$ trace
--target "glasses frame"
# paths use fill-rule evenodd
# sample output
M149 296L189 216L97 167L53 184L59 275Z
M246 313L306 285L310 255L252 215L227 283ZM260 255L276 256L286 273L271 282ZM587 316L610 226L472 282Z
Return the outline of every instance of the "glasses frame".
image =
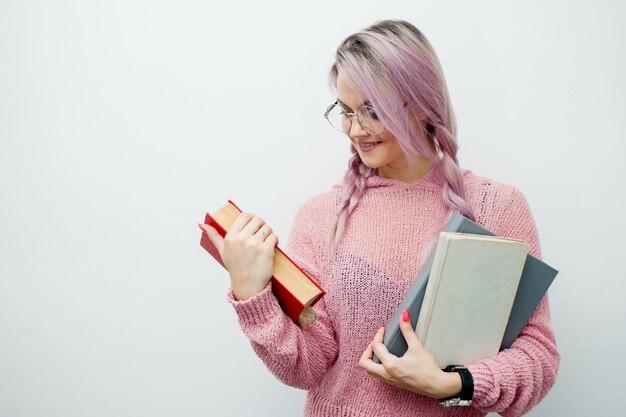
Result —
M372 130L364 124L359 116L360 110L356 112L348 112L340 105L338 101L336 101L328 106L324 114L324 116L331 126L336 130L342 133L349 134L352 126L352 118L356 115L357 121L362 129L369 134L374 136L379 135L385 132L385 127L381 122L382 127L382 131L375 133L369 130ZM339 129L334 126L331 121L328 117L329 113L337 106L340 107L350 121L350 125L347 131L343 129ZM360 109L371 109L375 114L376 112L373 107L367 105L363 105Z

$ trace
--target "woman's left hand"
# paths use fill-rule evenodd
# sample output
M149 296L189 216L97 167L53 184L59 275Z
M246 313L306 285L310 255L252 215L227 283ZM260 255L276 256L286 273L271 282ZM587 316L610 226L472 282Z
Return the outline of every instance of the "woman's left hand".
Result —
M408 312L406 308L400 321L400 329L407 342L408 350L402 357L397 357L389 352L383 343L384 327L380 328L360 358L358 365L372 375L392 385L423 395L439 399L451 397L459 394L461 390L461 380L459 374L455 372L448 373L441 370L430 353L426 350L418 339L410 323ZM371 360L374 353L382 363L378 364Z

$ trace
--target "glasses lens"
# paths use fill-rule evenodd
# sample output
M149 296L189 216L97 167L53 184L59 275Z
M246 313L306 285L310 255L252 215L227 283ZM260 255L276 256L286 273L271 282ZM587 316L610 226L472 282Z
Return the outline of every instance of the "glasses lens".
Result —
M379 119L374 109L369 106L362 106L358 114L359 121L363 130L372 135L378 135L383 133L385 129L382 123ZM353 116L349 118L344 109L337 103L330 106L325 115L325 116L333 128L340 132L349 133L352 123Z
M384 127L382 123L379 119L375 111L372 107L368 106L363 106L360 111L359 118L361 122L363 129L370 134L375 135L380 134L384 132Z
M345 113L341 106L337 104L329 106L329 110L325 115L325 116L333 128L341 132L345 132L349 131L350 125L350 119L345 116Z

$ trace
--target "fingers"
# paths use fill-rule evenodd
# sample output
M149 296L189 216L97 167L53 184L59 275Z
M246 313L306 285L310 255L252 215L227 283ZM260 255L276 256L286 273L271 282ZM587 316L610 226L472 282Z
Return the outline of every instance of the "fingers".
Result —
M400 319L400 329L406 341L408 346L408 350L413 350L417 349L422 348L421 343L417 337L414 329L412 326L408 309L405 308L403 313Z
M372 361L372 359L374 352L373 345L377 340L381 340L382 334L385 331L383 326L376 334L373 341L367 347L363 353L358 363L358 366L365 370L370 374L379 377L381 377L386 373L382 364L378 364Z
M273 232L270 226L266 224L264 220L260 216L249 213L241 213L229 230L228 234L232 235L239 234L243 236L251 236L263 243Z
M240 214L230 228L228 232L228 234L234 234L238 233L244 229L254 216L254 214L250 213L245 213L245 212Z
M364 369L369 373L373 373L373 370L381 364L377 364L372 361L373 353L372 345L370 343L359 359L358 366Z
M270 235L265 239L264 243L272 247L274 247L278 245L279 240L278 236L274 233L270 233Z
M253 239L266 244L272 247L278 245L278 238L273 232L272 228L259 216L254 215L240 233L244 235L244 236L248 235L253 237Z
M236 247L241 244L245 244L251 248L255 247L270 256L274 254L273 248L276 247L279 241L278 237L272 230L270 226L266 224L262 218L251 213L241 213L233 223L223 238L216 229L207 224L202 224L198 223L198 225L207 235L212 244L214 245L222 259L224 259L224 250L230 247Z
M220 256L222 256L224 244L224 239L215 228L207 224L202 224L198 223L198 225L207 235L212 244L216 247Z
M435 375L443 373L430 353L425 350L417 338L411 324L409 314L406 308L400 322L401 331L409 344L409 349L404 356L399 357L389 352L383 343L384 327L380 328L361 356L358 365L371 375L391 385L423 395L433 396L433 382L438 380ZM381 363L377 364L372 361L373 354L377 356Z
M384 339L384 335L385 329L384 325L381 325L378 330L374 337L373 341L382 343Z
M265 225L265 222L260 216L256 215L251 215L253 216L250 220L241 231L241 233L247 236L252 236L256 234L259 230L261 227Z
M385 326L380 326L380 327L374 336L373 342L369 344L361 356L359 360L359 366L364 369L368 372L372 374L380 375L380 372L385 371L381 364L372 362L372 359L374 355L374 343L382 343L385 330Z
M270 226L266 224L263 224L256 232L253 236L256 239L261 242L263 242L272 234L272 230Z
M378 358L383 366L387 363L397 359L397 356L391 354L383 343L383 339L384 327L381 331L377 332L375 337L371 344L374 353Z

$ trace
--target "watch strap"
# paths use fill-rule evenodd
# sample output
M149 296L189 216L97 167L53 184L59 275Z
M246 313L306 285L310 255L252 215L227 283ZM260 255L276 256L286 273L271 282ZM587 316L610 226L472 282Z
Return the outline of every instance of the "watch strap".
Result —
M465 366L459 365L450 365L442 370L446 372L456 372L460 374L462 386L460 394L458 396L442 399L439 404L447 407L452 406L470 406L473 398L474 389L473 378L470 371Z

